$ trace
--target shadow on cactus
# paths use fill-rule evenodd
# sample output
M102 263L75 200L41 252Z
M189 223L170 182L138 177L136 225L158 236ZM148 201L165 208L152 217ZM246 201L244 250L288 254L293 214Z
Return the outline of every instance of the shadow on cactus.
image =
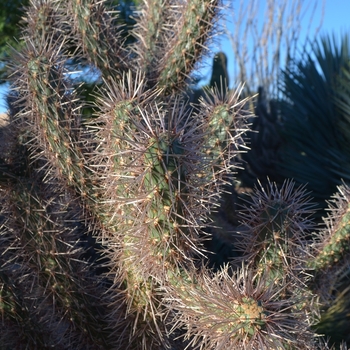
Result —
M244 147L242 136L247 131L245 103L240 97L241 87L231 91L218 91L217 86L207 90L196 106L189 104L188 80L214 31L219 4L215 1L145 2L132 34L137 42L127 45L107 3L93 0L41 1L32 0L27 12L23 33L25 48L14 53L11 79L14 101L11 105L10 125L5 129L11 140L2 154L1 175L1 263L0 272L1 346L7 349L186 349L291 349L316 348L317 334L311 328L318 320L317 288L312 288L314 269L322 276L323 267L317 265L317 255L322 256L322 247L311 248L303 241L304 231L308 229L309 203L302 189L295 189L290 181L280 189L271 184L269 194L257 189L248 205L250 214L242 219L241 227L225 235L236 235L241 241L242 258L211 271L206 258L205 242L217 228L212 219L233 181L237 157ZM101 72L101 84L94 92L94 116L81 118L85 107L92 102L74 89L65 63L70 59L72 42L77 48L74 55L94 66ZM91 251L97 258L87 258ZM320 235L315 232L315 243Z

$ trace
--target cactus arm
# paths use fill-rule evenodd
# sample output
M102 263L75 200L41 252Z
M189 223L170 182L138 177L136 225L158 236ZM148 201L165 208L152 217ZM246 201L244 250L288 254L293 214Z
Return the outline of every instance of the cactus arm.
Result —
M23 298L24 293L16 283L10 283L14 276L6 273L6 264L2 263L2 268L0 274L0 311L2 318L2 323L0 327L1 332L0 337L0 342L3 347L10 348L16 348L21 343L25 343L29 346L34 347L36 343L41 346L45 346L45 339L49 333L45 327L40 327L40 325L28 308L25 304ZM33 338L33 334L35 334L35 341Z
M159 1L145 1L145 4L139 25L135 30L135 36L139 38L140 42L135 49L137 55L140 62L141 69L147 73L146 75L152 85L157 83L160 88L164 90L167 95L175 91L181 91L189 77L197 60L205 49L205 43L212 32L213 22L218 10L218 1L208 0L202 1L192 0L184 3L179 6L167 0Z
M326 220L327 228L322 232L317 245L317 253L314 259L310 261L310 267L314 268L317 273L322 273L322 270L326 270L331 267L340 263L344 257L348 254L349 250L350 232L350 192L347 186L343 185L338 187L338 192L333 199L337 204L330 206L331 213Z
M252 195L252 202L248 204L241 213L242 221L250 232L242 243L241 249L245 252L245 258L253 262L258 271L270 270L271 281L275 283L278 281L283 282L288 278L300 280L301 276L300 272L295 277L293 271L300 271L306 268L306 261L303 267L302 261L306 259L307 249L306 242L303 238L314 228L310 216L314 212L312 203L308 200L305 188L301 187L294 190L294 183L287 180L279 190L275 184L269 183L269 187L266 191L263 187Z
M54 21L55 2L44 2L39 6L32 7L28 14L30 25L27 26L24 36L32 39L26 42L26 47L22 52L17 54L16 62L21 68L14 74L17 78L13 88L20 93L22 110L16 116L17 122L21 124L24 133L30 134L28 144L31 148L31 158L37 160L45 158L48 176L61 179L64 184L74 187L83 197L92 192L87 186L87 179L82 142L80 127L79 109L74 103L74 93L65 78L66 72L63 65L67 58L62 54L61 50L65 42L63 37L54 32L51 26Z
M74 56L80 55L99 68L105 79L112 80L119 72L127 70L126 59L126 53L123 47L123 41L121 37L121 33L114 24L116 20L112 11L108 11L104 2L99 1L81 0L71 0L62 3L62 9L64 12L60 20L62 23L71 24L66 31L66 33L76 45L79 50L74 52Z
M139 45L135 45L135 49L141 71L145 72L145 76L154 83L157 77L158 71L158 62L161 52L159 45L161 42L161 36L168 17L171 12L169 9L169 1L165 0L160 0L156 1L145 1L141 13L141 17L134 31L134 35L139 39Z
M195 63L205 48L205 43L212 29L214 19L218 10L218 1L211 0L207 1L194 0L189 2L184 6L188 7L183 11L184 15L182 19L178 24L178 32L171 44L171 48L160 62L162 67L159 79L159 84L161 87L165 86L170 90L177 90L183 87L184 82L188 79L189 75L193 68Z
M269 349L301 347L310 341L311 334L305 321L303 312L294 310L291 318L291 311L298 301L291 298L285 299L277 298L287 286L275 286L269 283L268 273L261 274L245 267L232 273L227 266L215 274L201 270L201 274L178 280L178 283L167 287L167 292L165 298L169 308L176 311L175 327L185 327L187 332L185 338L189 339L192 346L199 346L203 349L215 349L219 348L228 349L250 348ZM297 331L292 336L289 331L290 326Z
M210 86L215 89L215 87L220 91L222 88L225 92L229 87L229 78L227 68L227 57L225 53L221 52L219 52L214 56L213 63L212 74L210 82Z
M338 345L343 341L349 342L347 326L349 321L349 223L349 213L350 191L349 187L345 184L338 187L338 191L328 203L329 209L328 216L324 219L326 226L319 232L315 232L313 257L308 260L308 265L314 274L314 282L311 286L316 293L320 296L321 306L321 313L319 322L316 323L313 328L318 334L323 334L333 342Z
M84 249L71 244L79 241L79 233L76 225L71 224L75 208L68 196L59 202L51 198L44 203L37 184L18 183L4 195L11 212L2 233L3 237L13 237L12 253L6 253L8 260L1 266L4 272L8 271L17 282L17 286L6 281L4 290L13 294L8 307L4 310L8 321L15 319L19 322L20 315L24 315L21 330L22 341L35 347L36 342L41 341L43 347L51 345L70 346L80 349L86 346L108 346L109 342L108 338L109 334L102 310L106 307L108 297L102 294L107 292L102 286L92 281L93 270L87 268L86 263L80 259Z
M58 52L50 52L50 48L44 46L40 48L29 45L26 59L23 54L24 61L23 66L27 68L28 84L22 80L17 88L26 93L26 103L31 106L24 112L17 116L31 126L32 135L36 135L32 140L33 145L32 158L43 157L40 153L36 155L34 149L42 150L48 162L48 176L57 177L64 183L75 188L79 194L86 198L92 192L91 187L88 183L88 177L83 154L83 147L79 137L79 118L72 100L75 96L67 94L68 86L64 83L63 67L59 68L61 63ZM41 52L47 49L46 55ZM50 170L55 172L50 174Z
M349 250L350 232L350 214L348 209L346 214L342 218L338 224L336 229L334 229L333 233L326 244L322 248L316 258L312 261L310 265L318 271L329 267L339 262L343 257Z

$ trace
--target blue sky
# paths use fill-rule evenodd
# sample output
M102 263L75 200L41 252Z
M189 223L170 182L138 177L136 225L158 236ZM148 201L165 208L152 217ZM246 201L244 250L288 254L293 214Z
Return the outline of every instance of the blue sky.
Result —
M324 6L322 6L323 0L301 0L305 10L301 24L300 36L298 39L298 48L301 49L306 40L307 33L314 34L317 28L319 29L318 35L334 33L340 37L340 34L347 31L350 35L350 0L324 0ZM224 35L220 39L217 45L210 48L214 52L221 51L225 52L228 57L228 69L230 78L231 86L234 81L234 65L235 61L231 42ZM212 59L213 53L205 62L206 67L201 71L204 76L203 84L207 83L210 79ZM259 9L258 16L262 19L264 18L267 1L265 0L255 0L259 5ZM225 12L227 25L232 33L234 29L231 18L230 17L234 16L234 12L231 10ZM231 8L236 9L236 13L237 13L241 0L231 0ZM311 6L307 7L307 3L317 4L316 10ZM287 0L288 6L295 0ZM310 28L308 28L310 18L312 20ZM285 0L276 0L277 3L281 3Z
M320 34L327 33L332 33L339 34L346 31L350 32L350 0L325 0L325 10L323 16L323 20ZM218 51L224 51L228 57L228 66L231 83L233 80L234 64L233 51L230 41L224 36L217 38L217 44L211 48L214 53ZM308 11L305 15L306 21L302 21L302 29L299 41L300 47L305 41L306 30L311 14L313 19L313 26L310 30L311 34L315 29L314 27L319 25L322 14L322 10L321 6L322 0L318 0L320 4L315 12ZM206 63L200 73L204 78L202 83L206 83L210 78L212 56L203 62ZM6 108L3 98L4 93L6 93L7 89L0 85L0 112L4 112ZM257 0L259 4L259 9L258 16L264 16L265 10L266 0ZM241 0L234 0L232 3L233 8L237 8ZM232 29L232 25L227 20L227 25L229 29ZM231 12L227 12L226 14L229 19L232 14L232 9ZM306 4L309 0L303 0ZM288 0L292 2L294 0Z

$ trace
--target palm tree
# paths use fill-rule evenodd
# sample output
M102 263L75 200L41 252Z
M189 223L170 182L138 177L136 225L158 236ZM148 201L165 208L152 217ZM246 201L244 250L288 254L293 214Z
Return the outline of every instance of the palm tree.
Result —
M307 184L308 189L312 191L312 196L325 206L325 200L336 191L336 186L341 184L342 178L346 183L350 183L350 99L350 88L349 84L350 76L349 64L350 56L350 41L347 35L342 36L339 42L334 35L324 37L312 44L310 52L305 51L300 61L296 61L287 69L283 73L283 78L280 88L283 97L279 105L281 119L280 136L282 140L279 153L280 159L278 166L278 172L287 178L294 178L298 184Z

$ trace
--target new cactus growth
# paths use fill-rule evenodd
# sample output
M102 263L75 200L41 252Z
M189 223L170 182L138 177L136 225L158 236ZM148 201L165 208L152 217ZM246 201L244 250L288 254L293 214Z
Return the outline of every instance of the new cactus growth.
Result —
M241 211L242 221L248 228L248 234L241 242L243 254L243 258L253 263L261 271L269 270L272 280L280 280L292 276L295 271L303 271L295 267L304 260L307 253L307 243L305 238L308 232L311 232L313 226L310 217L314 210L312 210L313 205L308 201L304 188L295 189L292 182L286 181L279 190L275 185L270 184L270 188L257 190L252 198L252 202L247 205L245 209Z
M287 182L279 189L271 183L269 190L256 189L241 219L244 230L230 233L242 255L214 271L209 269L205 244L216 229L213 215L220 207L234 179L237 159L244 146L242 135L248 130L246 100L240 97L241 87L231 91L227 90L228 80L219 86L216 78L195 105L191 105L187 81L213 32L219 5L216 1L145 1L132 34L136 40L131 43L124 40L117 19L107 2L94 0L31 0L23 30L26 46L14 55L11 82L15 103L11 103L11 122L7 129L13 137L7 149L3 151L1 166L0 300L1 322L0 349L166 349L310 349L317 348L319 304L315 301L320 293L317 284L325 275L325 269L318 262L325 255L320 248L311 249L307 237L313 229L309 219L312 209L303 188L294 189L292 182ZM73 84L67 66L72 57L98 71L101 79L92 99L85 101ZM84 112L91 100L95 101L93 115ZM98 258L87 258L91 250ZM88 245L89 239L95 241L94 248ZM316 242L323 234L316 233ZM335 258L327 264L334 266Z

